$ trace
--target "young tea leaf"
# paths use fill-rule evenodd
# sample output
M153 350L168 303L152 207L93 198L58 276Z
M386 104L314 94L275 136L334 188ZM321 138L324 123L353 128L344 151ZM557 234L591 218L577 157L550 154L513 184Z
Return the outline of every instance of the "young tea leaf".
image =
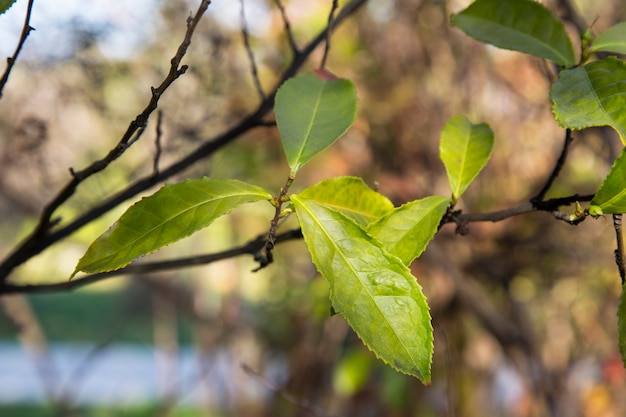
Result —
M623 150L614 163L608 175L590 203L590 209L592 206L594 211L604 214L613 214L626 213L626 149Z
M444 164L452 190L454 200L459 198L487 163L493 149L494 135L490 127L486 123L472 124L463 116L455 116L447 122L441 134L440 149L440 157Z
M190 180L176 184L166 185L154 194L141 200L130 207L110 229L93 242L85 254L79 261L72 276L81 271L89 273L110 271L122 268L141 255L148 254L185 237L209 225L216 219L243 204L263 200L270 200L273 196L262 188L236 180L203 178Z
M464 10L451 16L451 24L458 27L468 35L480 41L494 45L501 48L522 52L538 57L550 60L564 67L570 67L576 64L576 60L572 45L564 26L551 12L542 5L532 0L477 0Z
M410 265L416 258L420 256L434 236L450 202L449 198L437 196L432 196L419 200L413 201L395 209L367 227L367 232L379 241L394 255L400 258L405 265Z
M596 126L610 126L616 130L620 136L622 142L626 144L626 113L624 109L624 98L626 94L626 64L615 57L609 57L600 61L596 61L573 69L561 71L558 80L551 86L551 95L553 102L553 112L559 124L564 128L579 129Z
M293 175L313 157L329 146L345 133L356 119L357 99L355 87L349 80L337 78L326 71L320 70L313 73L307 73L288 80L281 86L276 95L275 107L276 121L280 132L284 150Z
M394 206L388 198L368 187L361 178L353 177L338 177L322 181L304 190L300 194L301 197L317 201L342 213L355 221L363 227L387 213L393 210Z
M626 54L626 22L621 22L607 29L596 37L591 44L590 52L609 52L613 53Z
M343 316L368 348L384 361L399 371L416 377L426 384L430 382L430 368L433 351L433 333L428 305L420 287L408 268L396 257L392 255L375 239L368 234L356 223L341 213L312 200L296 195L291 197L305 240L317 269L330 285L330 296L333 309Z

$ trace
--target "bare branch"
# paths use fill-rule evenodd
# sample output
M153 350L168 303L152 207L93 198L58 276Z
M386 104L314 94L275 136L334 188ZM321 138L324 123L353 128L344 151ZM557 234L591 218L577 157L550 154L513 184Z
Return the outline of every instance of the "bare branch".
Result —
M299 55L300 53L299 49L295 41L289 20L286 14L286 12L281 0L274 0L281 14L282 19L284 23L286 35L289 43L294 55Z
M27 10L24 23L18 44L14 53L12 57L7 57L7 66L4 73L0 79L0 98L2 98L4 88L8 81L12 69L15 64L23 46L25 42L31 31L36 30L30 26L30 21L34 0L29 0L27 7Z
M72 170L72 179L44 209L33 235L41 237L48 233L52 215L56 210L60 206L72 196L81 182L94 174L103 170L112 162L121 156L131 144L141 136L151 114L157 107L159 99L174 81L187 70L187 65L180 66L180 63L186 52L197 24L208 7L210 0L202 0L200 5L194 17L187 20L187 29L184 38L171 62L169 73L157 88L151 87L152 96L150 101L144 110L130 124L126 132L118 143L106 156L80 171Z
M327 58L330 50L330 43L331 37L334 27L334 19L335 13L338 7L338 0L333 0L330 13L329 12L328 22L327 26L328 28L325 45L324 53L320 65L320 69L324 69L326 65Z
M622 286L626 283L626 271L624 249L623 237L622 226L622 214L614 214L613 217L614 228L616 233L616 239L617 247L615 250L615 260L617 265L621 280Z
M185 170L200 160L204 159L250 130L257 127L269 125L263 118L273 107L275 94L279 86L286 80L295 75L312 53L326 37L327 28L319 33L293 60L285 70L272 91L256 110L227 131L205 142L198 148L163 170L157 175L152 175L138 180L114 196L86 212L63 227L54 231L50 231L52 208L56 208L72 194L77 185L72 181L73 188L67 187L58 195L64 197L61 202L59 196L48 205L41 216L40 225L19 245L0 264L0 283L6 282L7 278L13 269L57 242L73 233L118 205L157 184ZM352 0L341 9L335 20L335 25L339 24L358 10L368 0ZM4 290L0 284L0 293ZM63 193L70 193L66 197Z
M160 109L157 113L156 138L155 136L155 154L153 164L153 175L158 177L159 171L159 164L160 158L162 151L162 147L161 143L162 139L162 112Z
M261 100L265 100L266 97L261 84L258 73L258 70L255 59L250 42L247 21L245 17L245 9L244 0L240 0L241 6L241 27L244 44L250 62L251 72L255 86Z
M267 240L267 235L261 235L244 245L239 247L216 253L163 261L132 264L115 271L87 275L65 282L49 284L17 285L8 284L0 285L0 294L25 293L41 293L65 291L69 291L113 277L132 274L143 274L203 265L243 255L252 255L257 262L259 255L264 248ZM287 241L301 239L302 235L300 229L293 229L275 236L274 245Z

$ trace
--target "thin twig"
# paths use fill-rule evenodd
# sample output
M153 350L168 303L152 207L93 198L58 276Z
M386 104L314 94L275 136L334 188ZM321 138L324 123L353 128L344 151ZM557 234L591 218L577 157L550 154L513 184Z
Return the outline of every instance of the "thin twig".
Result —
M335 13L338 7L338 0L333 0L330 13L329 13L327 26L328 28L324 52L320 65L320 69L325 69L327 59L330 49L330 43L331 37L334 27L334 21Z
M211 155L215 152L254 128L266 125L264 117L273 107L275 94L279 86L286 80L295 75L315 49L325 40L327 31L327 27L319 33L299 54L295 55L293 60L283 73L271 93L253 112L227 131L209 140L204 141L200 147L163 170L156 176L152 175L138 180L117 194L81 215L63 227L53 231L47 230L47 233L39 233L41 226L33 232L0 263L0 294L2 290L1 285L15 268L46 249L62 239L70 235L120 204L190 167L195 163ZM368 0L352 0L341 9L335 20L335 27L358 10ZM40 223L51 223L50 207L59 207L58 196L43 212L40 218ZM69 192L64 190L59 195Z
M559 175L564 165L568 155L568 151L571 144L573 140L571 129L566 129L564 142L562 150L560 155L552 171L546 182L539 193L533 198L532 202L539 202L543 200L545 196L552 186L554 182Z
M153 164L153 176L158 176L159 172L159 163L162 151L162 112L160 109L157 113L156 135L155 140L155 154Z
M242 246L217 253L200 255L196 256L163 261L132 264L115 271L91 274L65 282L49 284L8 284L0 285L0 294L25 293L41 293L65 291L71 291L112 277L133 274L144 274L204 265L223 260L245 255L252 255L256 261L259 255L265 246L268 235L262 235ZM278 244L286 241L302 239L301 229L294 229L275 235L274 244Z
M7 66L4 73L0 79L0 98L2 98L4 88L8 81L8 79L13 68L24 44L31 31L36 30L30 26L30 21L32 10L34 4L34 0L29 0L26 14L25 19L18 44L14 53L12 57L7 57Z
M616 239L617 247L615 251L615 260L617 265L621 280L622 286L624 286L626 279L626 268L625 263L624 248L622 226L622 214L613 214L613 219L614 227L616 234Z
M180 66L180 63L186 52L196 27L210 3L210 0L202 0L200 5L195 15L187 19L187 28L184 38L171 62L169 73L158 87L151 87L151 99L146 107L130 124L126 132L116 146L110 150L105 157L93 163L86 168L80 171L71 170L72 178L69 182L44 209L33 235L41 238L49 232L51 219L56 209L69 199L84 180L103 170L112 162L121 156L128 148L141 134L146 125L151 114L157 107L159 99L177 78L186 72L187 65Z
M289 20L287 16L286 11L283 5L281 0L274 0L274 1L278 8L281 14L282 19L284 24L285 30L289 44L295 56L300 54L299 49L295 41Z
M258 69L252 48L250 42L250 37L247 22L245 15L245 9L244 0L240 0L241 6L241 29L245 48L249 59L251 72L256 89L259 96L262 101L266 99L266 96L264 92L259 78Z
M259 267L254 270L254 273L264 268L273 262L273 256L272 252L276 242L276 233L279 221L282 215L282 207L287 193L295 178L293 174L290 174L285 184L282 188L278 197L275 198L273 203L275 207L275 214L270 223L270 228L262 252L257 253L255 258L259 263Z
M457 227L457 232L463 231L468 223L477 222L498 222L516 216L537 211L543 211L552 213L557 219L566 221L571 224L575 224L569 218L569 214L564 214L567 218L560 218L555 215L558 208L576 203L576 202L589 201L593 199L594 195L579 195L577 194L572 196L557 198L541 201L537 203L533 201L528 201L507 209L492 212L482 213L467 213L465 214L460 211L455 211L450 213L442 220L442 224L449 223L456 223Z

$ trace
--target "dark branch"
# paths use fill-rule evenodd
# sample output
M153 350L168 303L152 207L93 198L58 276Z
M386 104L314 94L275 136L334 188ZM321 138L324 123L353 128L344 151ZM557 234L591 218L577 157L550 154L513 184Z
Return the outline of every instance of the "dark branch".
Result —
M25 42L31 31L36 30L30 26L30 21L34 0L29 0L27 7L27 10L23 27L21 33L19 41L15 51L12 57L7 57L7 66L4 73L0 79L0 98L2 98L4 88L8 81L11 72L15 64L23 46Z
M616 240L617 246L615 252L615 259L618 269L621 280L622 286L624 286L626 279L626 268L625 263L624 248L622 226L622 214L614 214L613 217L614 228L616 233Z
M282 19L284 23L287 38L294 55L299 55L300 53L299 49L295 41L291 27L290 23L286 14L286 12L281 0L274 0L281 14Z
M132 274L144 274L204 265L242 255L253 255L255 262L259 254L265 247L267 235L262 235L242 246L217 253L163 261L132 264L124 268L114 271L88 275L64 282L50 284L16 285L8 284L0 285L0 294L23 293L41 293L65 291L69 291L113 277ZM301 229L294 229L275 236L274 243L277 244L292 240L302 239Z
M241 4L241 20L242 22L241 27L244 44L250 63L251 72L255 86L261 100L265 100L266 97L261 84L258 73L258 70L255 59L250 42L250 38L248 28L247 21L245 17L245 11L244 0L240 0Z
M38 233L39 228L23 241L0 265L0 282L4 282L13 269L62 239L70 235L123 202L183 171L199 161L207 157L252 129L261 126L266 126L265 116L273 107L275 94L279 86L286 80L295 75L311 54L326 37L327 29L323 29L299 54L294 56L293 61L283 73L273 90L254 112L226 132L206 142L194 151L163 170L157 175L152 175L138 180L114 196L83 214L65 226L55 231L46 230L47 233ZM335 25L339 24L348 17L357 11L368 0L352 0L341 9L335 20ZM47 208L42 215L41 223L50 221L51 209ZM57 204L55 199L48 207Z
M156 136L155 139L155 154L153 164L153 175L158 177L159 171L159 163L162 151L162 111L159 110L157 113Z
M338 7L338 0L333 0L330 12L329 14L327 26L328 28L325 45L324 53L320 65L320 69L325 69L327 59L330 49L330 42L332 33L334 27L335 13Z
M151 88L151 99L146 107L130 124L127 130L115 147L110 150L106 156L80 171L72 170L72 178L69 182L44 209L33 235L37 237L43 237L49 232L51 219L54 212L73 195L77 188L84 180L108 167L109 164L121 156L132 143L139 139L143 132L150 116L157 107L160 98L176 79L186 71L187 65L180 66L180 62L184 56L191 41L194 31L202 16L210 4L210 0L202 0L200 5L194 17L187 20L187 29L184 38L171 62L169 73L157 88Z
M461 234L465 234L467 224L474 222L498 222L519 215L537 211L551 212L555 218L566 221L571 224L576 224L569 218L569 214L563 213L567 218L561 218L555 214L560 207L569 205L584 201L591 201L594 195L573 195L573 196L551 199L538 202L529 201L507 209L485 213L471 213L463 214L460 210L451 212L442 220L442 224L453 223L457 224L457 232Z

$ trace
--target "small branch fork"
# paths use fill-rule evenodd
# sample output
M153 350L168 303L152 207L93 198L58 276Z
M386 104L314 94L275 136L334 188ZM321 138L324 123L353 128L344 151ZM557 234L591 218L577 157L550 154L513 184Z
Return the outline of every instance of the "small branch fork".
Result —
M150 116L156 110L160 98L173 83L177 79L186 72L189 66L180 64L190 44L194 32L201 18L211 2L210 0L202 0L196 14L187 18L187 28L184 38L171 62L169 73L158 87L151 87L151 99L146 107L131 123L118 143L103 159L96 161L86 168L80 171L70 170L73 178L57 196L44 210L34 234L39 237L47 233L50 227L50 219L55 210L74 194L79 184L91 176L105 169L111 163L121 156L130 146L140 138L144 131Z
M270 228L262 251L255 254L255 260L260 263L258 267L252 271L256 272L264 268L274 261L272 252L275 246L276 240L276 235L278 224L283 215L283 204L288 201L287 193L295 178L295 176L292 172L288 178L278 197L274 198L273 203L275 207L275 214L270 223Z
M250 62L251 72L257 92L262 102L266 97L261 84L255 59L250 42L250 37L247 22L245 15L245 9L244 0L240 0L241 6L241 22L242 35L246 51Z
M52 226L57 223L51 219L53 212L72 195L86 174L92 170L91 174L102 170L111 162L108 156L92 165L89 171L74 172L73 180L43 209L38 225L35 230L0 263L0 294L5 292L6 280L15 268L59 241L65 238L125 201L181 172L235 140L245 133L257 127L272 125L263 118L272 110L277 89L283 82L296 74L316 48L326 39L328 28L326 28L301 49L295 48L292 62L284 71L273 89L254 111L229 130L206 141L192 152L159 171L157 175L152 174L136 181L115 195L89 210L62 227L52 230ZM170 74L161 86L153 90L153 97L146 110L132 122L129 131L135 126L145 126L148 116L154 109L160 95L182 72L182 67L178 68L182 55L186 50L196 25L200 18L200 10L205 9L211 1L203 1L197 13L191 21L183 42L172 62L172 67L176 76L171 79ZM339 11L334 20L335 27L357 11L365 4L368 0L351 0ZM132 134L126 134L120 142L123 146L132 138ZM116 148L111 151L115 158L120 155ZM134 127L134 132L140 130Z
M36 30L30 25L30 21L32 10L34 4L34 0L29 0L27 7L27 10L23 27L21 33L19 41L15 51L12 57L7 57L7 66L0 80L0 100L3 94L3 90L8 81L11 72L16 62L20 52L28 37L31 31Z

